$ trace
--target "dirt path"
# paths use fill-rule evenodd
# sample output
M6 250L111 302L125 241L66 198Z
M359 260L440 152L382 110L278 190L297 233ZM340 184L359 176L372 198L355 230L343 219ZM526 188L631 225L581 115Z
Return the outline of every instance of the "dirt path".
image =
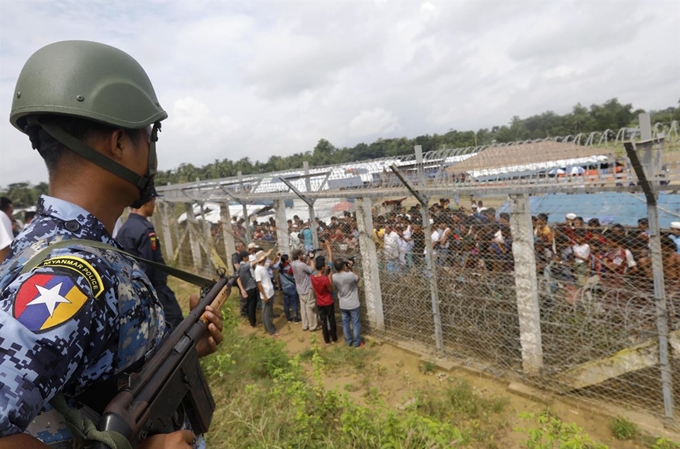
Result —
M505 397L508 401L503 413L504 425L503 448L521 448L524 435L512 430L518 427L528 427L527 423L518 418L521 412L539 413L549 408L566 423L574 422L595 440L605 443L613 449L645 448L641 443L614 440L610 428L610 418L594 412L592 408L558 400L548 395L540 402L508 391L508 383L461 370L446 371L425 369L420 356L390 344L373 340L369 337L367 346L355 350L370 352L365 368L358 370L353 368L332 370L324 380L325 386L347 392L354 399L362 403L368 395L377 391L390 406L399 407L413 400L414 391L422 389L444 389L449 382L467 381L476 393L489 398ZM341 324L338 320L339 343L325 345L320 331L310 333L302 330L300 324L288 324L281 311L277 310L278 316L275 320L275 324L280 333L278 339L284 342L290 355L301 354L310 349L314 338L321 349L327 351L338 345L344 345ZM254 329L244 322L240 329L243 334L265 335L261 325ZM676 435L673 439L680 441L680 436Z

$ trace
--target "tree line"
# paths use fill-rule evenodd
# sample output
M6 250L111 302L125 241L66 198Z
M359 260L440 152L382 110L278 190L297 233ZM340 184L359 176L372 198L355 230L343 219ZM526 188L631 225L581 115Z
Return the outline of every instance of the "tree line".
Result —
M410 138L405 137L385 139L380 138L368 144L362 142L350 147L337 148L326 139L320 139L313 149L283 157L274 155L266 161L251 161L248 156L235 161L226 158L201 166L185 163L174 169L157 172L156 185L172 184L236 176L239 171L246 175L301 168L305 159L312 166L346 163L400 155L411 154L415 145L421 145L424 152L447 148L458 148L549 137L572 135L610 129L616 131L625 127L637 127L636 118L643 110L633 108L632 104L622 104L616 97L601 104L593 104L589 108L577 103L569 113L562 115L549 111L522 119L517 116L513 117L509 125L495 126L474 131L460 131L452 129L443 134L428 134ZM38 196L48 190L45 183L34 185L25 182L11 184L0 191L14 202L16 207L26 207L34 204ZM680 100L677 106L651 112L652 123L660 122L665 123L680 119Z

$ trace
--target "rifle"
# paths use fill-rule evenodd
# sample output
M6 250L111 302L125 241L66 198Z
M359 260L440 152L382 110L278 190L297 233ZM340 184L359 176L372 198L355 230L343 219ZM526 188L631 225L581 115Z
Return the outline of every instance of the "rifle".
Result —
M228 280L222 271L218 280L212 287L203 290L200 302L159 347L154 354L144 365L139 372L132 373L119 381L119 392L106 407L97 425L98 430L118 432L127 438L134 448L145 438L155 434L172 432L179 429L185 419L177 416L177 412L183 408L194 432L198 434L207 432L213 415L215 403L204 375L198 361L198 354L195 347L207 329L207 319L203 317L206 307L210 305L219 311L227 297L226 291ZM105 443L97 443L94 447L98 449L109 449Z

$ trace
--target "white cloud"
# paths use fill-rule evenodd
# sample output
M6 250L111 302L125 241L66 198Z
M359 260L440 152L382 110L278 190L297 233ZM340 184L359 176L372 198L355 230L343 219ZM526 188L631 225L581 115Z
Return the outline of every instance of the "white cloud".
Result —
M218 131L222 133L232 133L238 128L238 124L230 117L226 115L215 115L206 105L194 98L189 96L176 101L169 119L167 126L171 127L175 126L185 135L192 136L196 136L202 133Z
M349 124L349 129L352 136L361 137L380 134L389 134L398 129L399 125L398 118L391 112L378 107L369 111L367 110L363 111L351 120Z
M432 0L353 2L324 1L314 2L217 2L210 0L176 1L138 1L132 9L127 2L88 0L36 1L0 3L0 114L8 114L16 78L25 60L41 46L60 39L87 39L108 43L127 51L145 67L170 118L164 124L159 147L159 169L170 169L186 161L199 166L219 158L265 160L271 156L311 150L321 137L340 147L384 137L414 136L507 124L513 115L525 116L551 110L564 114L577 102L589 105L616 97L639 108L656 109L676 104L680 89L680 12L676 2L661 0L629 3L526 0L522 2ZM26 138L4 121L0 121L0 185L27 180L38 182L47 178Z

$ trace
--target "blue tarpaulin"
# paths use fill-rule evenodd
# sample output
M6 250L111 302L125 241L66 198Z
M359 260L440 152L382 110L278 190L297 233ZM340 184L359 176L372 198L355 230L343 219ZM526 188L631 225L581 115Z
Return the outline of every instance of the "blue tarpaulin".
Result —
M531 196L530 201L532 214L545 213L549 215L549 223L564 222L566 213L573 213L584 218L585 222L592 218L598 218L602 225L617 223L627 226L637 226L637 219L647 217L647 206L644 194L604 192L591 194L549 194L541 196ZM672 221L680 221L680 194L662 193L659 197L658 204L659 220L661 229L668 229ZM499 208L498 212L508 212L509 206L507 201Z

